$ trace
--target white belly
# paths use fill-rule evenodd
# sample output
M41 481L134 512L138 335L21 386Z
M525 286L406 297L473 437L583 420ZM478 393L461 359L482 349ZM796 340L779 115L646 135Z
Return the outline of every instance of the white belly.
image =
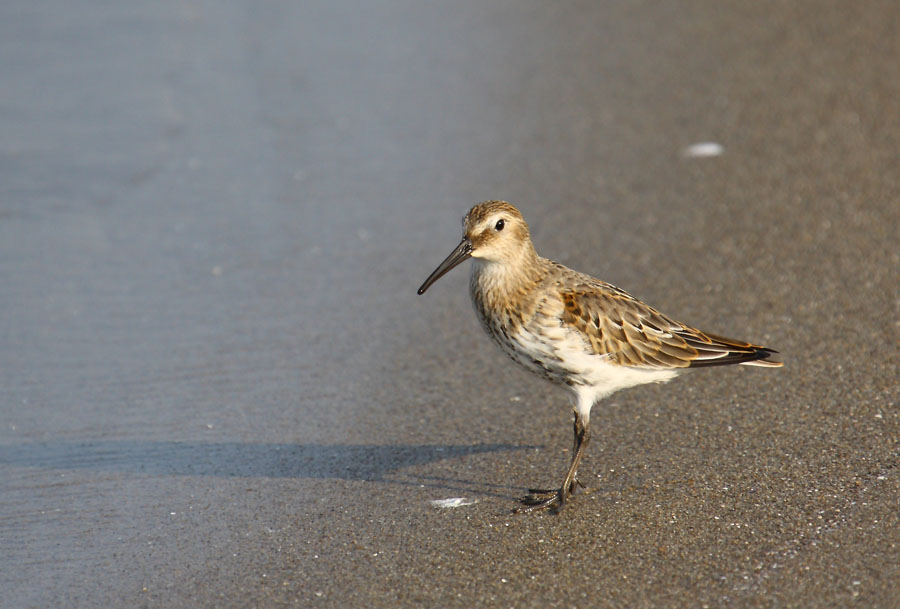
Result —
M526 368L553 382L569 386L579 397L579 402L591 398L593 402L622 389L648 383L665 382L675 377L680 371L624 366L614 363L609 356L593 353L588 343L574 331L559 327L541 328L540 333L523 328L506 340L502 337L495 337L510 357Z

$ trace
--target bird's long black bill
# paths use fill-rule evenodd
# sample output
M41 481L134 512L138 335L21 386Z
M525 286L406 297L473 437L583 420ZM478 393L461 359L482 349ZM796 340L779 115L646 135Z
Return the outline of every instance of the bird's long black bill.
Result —
M441 277L455 267L470 257L472 250L472 243L468 238L464 238L449 256L435 269L418 290L416 294L421 295L435 282Z

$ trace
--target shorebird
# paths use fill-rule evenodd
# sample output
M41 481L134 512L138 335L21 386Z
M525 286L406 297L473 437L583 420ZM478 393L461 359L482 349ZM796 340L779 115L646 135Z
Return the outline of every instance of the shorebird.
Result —
M487 333L514 362L543 378L569 390L574 412L574 441L571 462L559 489L530 489L517 512L551 508L558 512L581 484L577 478L577 469L591 437L589 412L597 401L617 391L642 384L667 382L686 369L736 364L780 368L783 363L770 358L776 350L701 331L670 318L613 285L539 256L534 248L526 222L517 208L505 201L487 201L473 206L463 219L463 239L417 290L420 296L443 275L467 259L473 258L469 289L478 318Z

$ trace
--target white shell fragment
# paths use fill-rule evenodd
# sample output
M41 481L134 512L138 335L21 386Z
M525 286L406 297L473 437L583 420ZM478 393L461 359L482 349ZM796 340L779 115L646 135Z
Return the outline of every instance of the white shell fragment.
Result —
M441 499L432 500L431 504L436 507L441 508L453 508L471 505L477 503L477 501L459 497L455 498Z
M699 142L686 147L683 152L684 156L694 158L702 158L720 156L724 151L724 147L718 143L712 142Z

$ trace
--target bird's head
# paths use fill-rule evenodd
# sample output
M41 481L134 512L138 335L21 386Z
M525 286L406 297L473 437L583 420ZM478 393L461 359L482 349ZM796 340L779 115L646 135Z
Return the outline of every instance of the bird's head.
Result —
M514 264L524 256L534 254L528 227L520 212L511 204L504 201L486 201L473 206L463 219L463 237L460 243L426 280L418 290L418 294L422 294L439 278L470 257L490 263Z

